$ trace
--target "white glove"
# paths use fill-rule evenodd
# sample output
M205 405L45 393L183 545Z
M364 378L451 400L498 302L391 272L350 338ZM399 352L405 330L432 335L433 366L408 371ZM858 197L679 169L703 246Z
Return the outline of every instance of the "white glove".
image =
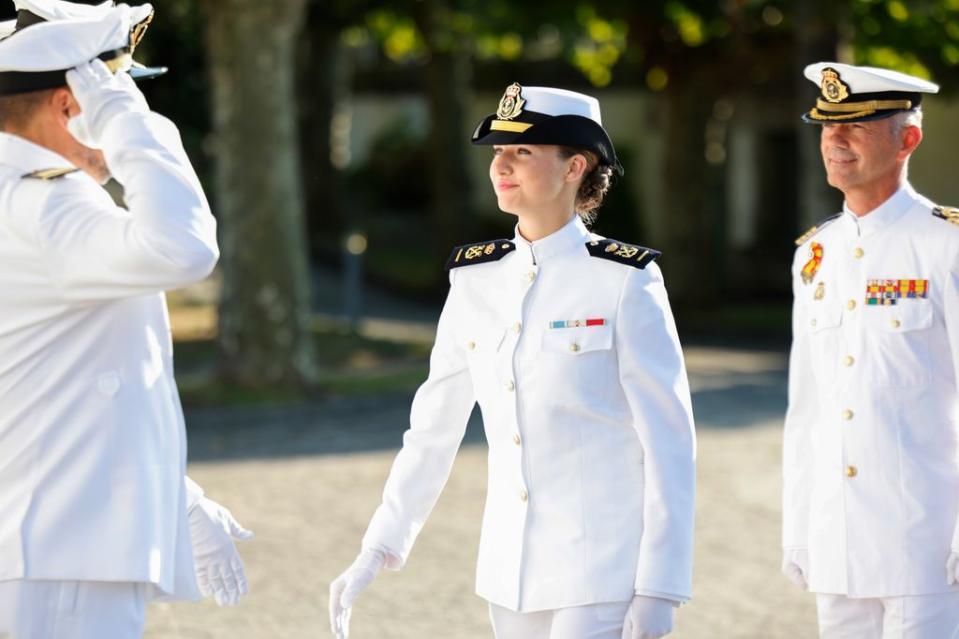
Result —
M188 516L198 587L204 596L213 596L219 606L234 605L249 591L242 560L233 541L253 539L253 533L243 528L226 508L205 497L201 497Z
M959 584L959 552L955 551L951 551L950 555L947 561L946 571L947 573L947 585Z
M636 595L628 608L621 639L658 639L672 632L673 622L674 602L662 598L640 595Z
M352 606L359 594L370 585L386 564L386 554L380 550L370 549L364 549L349 568L332 582L330 589L329 609L331 629L335 639L347 639L349 635L349 624Z
M100 59L79 65L66 73L66 80L82 112L68 120L68 128L73 136L83 145L93 148L102 148L101 142L108 124L115 116L127 112L136 112L147 113L149 109L145 98L128 73L124 72L113 74Z
M808 585L806 577L808 573L808 551L803 548L784 549L781 571L784 575L797 586L804 590L808 589Z

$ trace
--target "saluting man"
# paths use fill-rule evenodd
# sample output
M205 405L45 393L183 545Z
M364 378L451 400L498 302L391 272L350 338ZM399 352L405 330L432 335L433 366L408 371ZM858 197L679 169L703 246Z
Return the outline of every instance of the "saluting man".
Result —
M827 62L808 65L804 75L820 88L820 96L803 120L821 126L821 151L829 184L845 194L843 210L800 237L793 265L794 310L788 405L784 441L784 573L798 585L816 593L820 634L827 639L951 639L959 626L959 560L959 428L959 391L959 212L935 204L914 191L906 178L909 159L922 140L921 95L938 91L937 85L914 77L882 69Z
M154 13L149 5L84 7L48 0L19 0L14 33L0 42L0 325L0 635L21 639L128 639L142 636L145 602L157 598L195 598L198 588L222 604L234 603L246 589L243 566L232 540L251 535L185 476L186 433L173 375L170 330L163 292L207 277L218 257L214 219L173 124L151 110L130 77L132 54ZM100 185L112 175L124 186L128 210L117 207Z
M355 563L330 586L330 614L334 635L347 638L352 603L383 567L400 569L447 479L474 403L480 403L490 454L487 498L477 566L476 592L489 602L491 622L497 639L655 639L671 632L674 608L691 596L695 437L685 366L655 250L604 238L586 229L620 165L600 117L599 102L591 97L557 88L509 86L496 113L481 121L472 142L494 148L489 173L500 209L519 218L513 237L455 247L448 262L451 288L439 321L428 378L413 400L410 425Z

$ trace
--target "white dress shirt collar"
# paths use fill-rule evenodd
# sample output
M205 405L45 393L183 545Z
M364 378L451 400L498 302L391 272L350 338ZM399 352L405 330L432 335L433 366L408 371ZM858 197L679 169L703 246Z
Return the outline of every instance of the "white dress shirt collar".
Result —
M908 182L904 182L896 192L883 203L871 211L861 216L857 215L849 209L848 205L844 200L842 221L845 229L853 232L860 237L870 236L881 231L902 217L918 197Z
M518 223L516 226L513 240L518 253L531 263L541 264L552 256L563 253L578 245L582 246L589 239L590 233L578 214L574 214L570 221L558 230L544 238L531 242L521 236Z
M75 166L64 157L48 149L14 134L0 132L0 163L20 170L24 175L38 170L64 168L71 168Z

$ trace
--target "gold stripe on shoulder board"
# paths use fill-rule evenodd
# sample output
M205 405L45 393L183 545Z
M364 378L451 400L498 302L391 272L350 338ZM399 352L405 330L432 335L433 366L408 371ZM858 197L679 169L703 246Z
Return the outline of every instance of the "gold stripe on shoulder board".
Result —
M795 243L798 247L818 233L830 224L841 217L844 213L837 213L821 220L814 226L808 230L795 240Z
M57 168L55 169L45 169L36 171L23 175L22 178L27 179L38 179L47 181L57 179L76 172L80 169L72 168Z
M818 232L819 228L818 226L814 226L808 230L795 240L795 245L798 246L802 245L804 243Z

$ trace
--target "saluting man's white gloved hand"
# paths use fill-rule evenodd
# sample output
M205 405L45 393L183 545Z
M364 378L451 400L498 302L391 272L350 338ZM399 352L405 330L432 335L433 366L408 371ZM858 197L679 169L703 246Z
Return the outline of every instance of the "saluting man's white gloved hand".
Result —
M243 563L233 540L248 540L253 538L253 533L243 528L226 508L205 497L201 497L195 506L190 510L188 518L198 586L204 596L213 596L219 606L235 605L242 595L248 594L248 587Z
M371 549L364 549L349 568L332 582L330 589L329 609L331 629L335 639L347 639L349 635L349 625L352 606L359 594L370 585L386 564L386 556L383 551Z
M959 584L959 552L955 551L951 551L950 555L947 561L947 585Z
M68 128L73 136L81 143L92 148L101 148L104 134L107 125L116 115L127 112L148 112L149 108L145 98L129 74L125 72L112 73L100 59L79 65L66 73L66 80L76 100L81 108L81 113L68 121Z
M797 586L804 590L808 589L808 585L806 577L808 570L808 551L802 548L784 549L781 571L784 575Z
M672 631L673 625L674 602L664 599L650 596L636 595L628 608L621 639L658 639L667 635Z

